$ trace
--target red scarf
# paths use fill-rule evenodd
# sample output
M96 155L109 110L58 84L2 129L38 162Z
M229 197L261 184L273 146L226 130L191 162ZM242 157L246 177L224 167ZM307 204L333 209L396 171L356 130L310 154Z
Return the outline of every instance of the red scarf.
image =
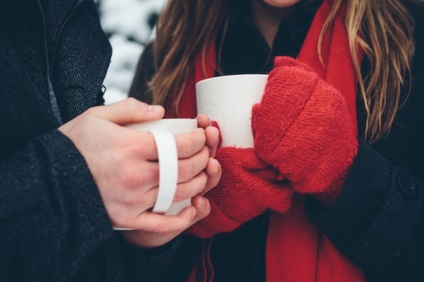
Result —
M294 201L292 208L284 215L271 211L270 215L266 251L266 282L280 281L365 281L362 272L339 252L328 239L308 218L304 212L303 205L303 198L300 197ZM356 90L357 81L350 53L347 34L344 24L344 9L339 13L334 24L327 33L322 43L322 64L317 51L317 45L320 32L331 7L330 1L323 1L314 18L297 59L309 65L323 79L340 91L346 98L351 117L356 120ZM195 83L206 78L213 77L215 72L215 48L213 43L206 53L206 66L202 66L200 55L196 59L194 75L188 82L179 107L179 117L193 118L197 115L196 106ZM200 266L192 272L189 281L199 281L199 273L204 277L200 280L209 281L213 278L213 270L208 262L209 257L204 257ZM166 104L168 118L176 115L171 108L173 101L172 97Z

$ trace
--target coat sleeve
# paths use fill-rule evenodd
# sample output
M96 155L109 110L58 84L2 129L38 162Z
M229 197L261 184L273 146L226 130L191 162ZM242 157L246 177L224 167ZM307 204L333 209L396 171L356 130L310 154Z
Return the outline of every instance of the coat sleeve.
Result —
M81 266L89 256L112 236L113 231L95 184L84 160L71 141L58 131L54 130L29 142L26 147L9 158L0 162L0 250L0 268L4 271L17 271L5 275L20 276L30 275L36 279L48 274L52 276L70 274ZM13 264L18 260L23 263L17 270Z

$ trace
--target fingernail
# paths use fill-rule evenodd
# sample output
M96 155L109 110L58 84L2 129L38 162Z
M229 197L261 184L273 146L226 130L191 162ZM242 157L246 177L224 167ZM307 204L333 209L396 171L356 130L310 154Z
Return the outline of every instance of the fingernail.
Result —
M162 106L156 105L149 105L148 107L148 111L155 112L157 112L161 110L162 108Z
M206 206L206 199L204 198L202 198L200 203L200 207L203 208Z

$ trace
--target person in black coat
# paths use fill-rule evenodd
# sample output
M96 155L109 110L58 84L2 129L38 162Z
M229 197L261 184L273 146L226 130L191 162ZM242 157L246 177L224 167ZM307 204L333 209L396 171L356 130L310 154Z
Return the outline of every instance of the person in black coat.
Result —
M390 129L375 139L366 134L367 112L359 92L357 104L357 122L359 129L359 143L358 152L343 184L336 202L326 206L314 196L307 196L305 200L305 212L309 218L332 242L343 254L362 270L368 281L424 281L424 210L423 205L424 169L424 12L422 1L389 1L403 4L413 24L407 23L414 29L407 31L403 29L397 31L387 50L391 52L397 48L409 50L411 41L415 51L411 57L409 72L403 72L402 86L398 91L400 102ZM187 8L178 14L169 9L158 27L156 40L146 48L140 59L129 96L144 101L166 104L168 98L161 93L162 88L155 88L159 83L161 75L180 78L168 83L174 94L185 93L174 89L179 82L185 81L184 74L172 76L176 72L191 74L196 56L201 56L205 46L212 37L215 41L217 65L215 76L249 73L269 73L273 68L275 56L297 57L321 1L293 1L302 3L290 10L279 23L271 40L262 33L253 14L252 3L271 3L275 5L283 1L231 1L202 1L193 11ZM215 281L265 281L265 244L270 213L265 213L245 223L234 231L215 235L210 247L210 261L213 266ZM190 273L203 242L197 238L186 237L186 252L180 253L187 265L185 271L182 263L171 275L186 277ZM361 66L362 78L370 78L376 65L369 62L376 57L367 58L375 51L371 48L365 55ZM394 94L393 79L388 79L386 93ZM208 21L201 28L186 19ZM382 69L386 69L390 60L386 57L382 62ZM184 4L171 0L173 10ZM375 1L330 1L337 2L362 3ZM176 61L188 64L178 70ZM309 266L299 265L300 270ZM176 15L172 24L168 22ZM381 39L376 45L385 43ZM183 17L190 13L191 17ZM168 53L173 52L174 58Z
M104 106L102 83L110 61L111 47L101 28L95 4L90 0L61 1L57 0L41 1L16 0L0 2L0 245L0 281L158 281L171 262L179 245L178 234L209 212L208 201L198 195L193 199L193 207L188 207L176 216L171 217L149 212L154 203L158 184L157 162L150 162L157 157L153 138L150 134L137 132L120 126L129 123L160 119L164 114L164 109L129 99L112 105ZM215 186L220 175L219 164L209 156L209 150L218 144L218 132L214 129L199 129L183 138L176 138L180 153L185 151L184 161L179 163L180 170L185 172L178 181L186 183L177 186L183 199ZM136 231L114 231L113 226L132 228ZM201 116L199 125L206 128L209 120Z

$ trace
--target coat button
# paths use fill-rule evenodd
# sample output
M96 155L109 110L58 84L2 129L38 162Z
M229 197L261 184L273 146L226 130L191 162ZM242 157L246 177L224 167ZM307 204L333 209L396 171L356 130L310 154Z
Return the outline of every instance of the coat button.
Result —
M413 198L417 197L418 193L418 190L416 186L412 180L408 177L402 174L399 174L398 178L398 182L400 190L407 196L411 198Z

